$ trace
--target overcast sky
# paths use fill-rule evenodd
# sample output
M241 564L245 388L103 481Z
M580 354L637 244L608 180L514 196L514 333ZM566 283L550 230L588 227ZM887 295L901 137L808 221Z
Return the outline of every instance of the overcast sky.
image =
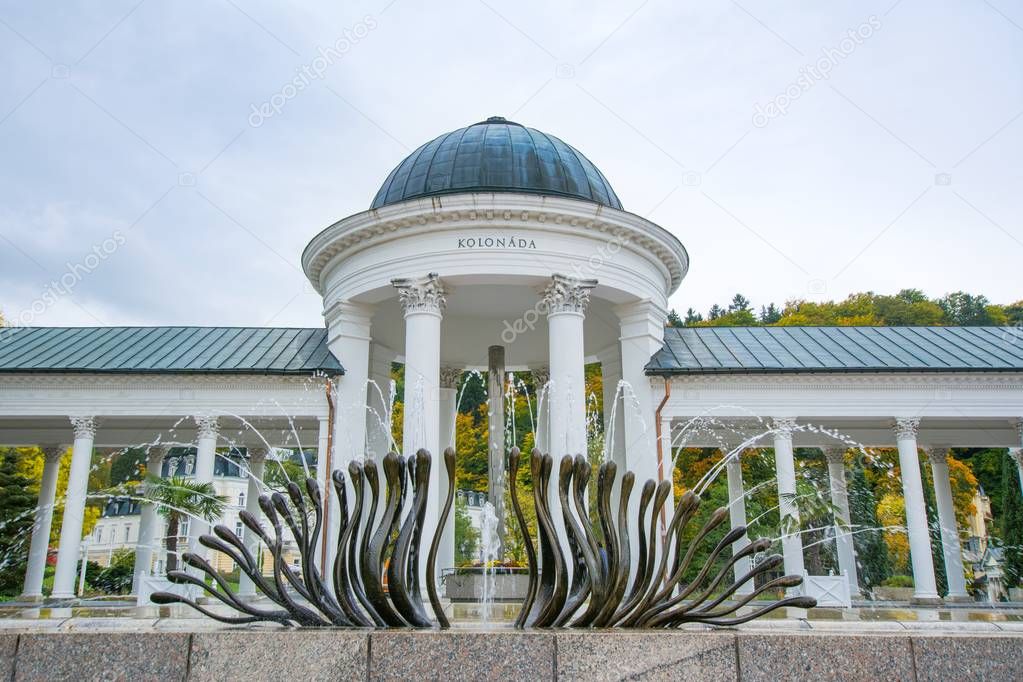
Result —
M248 0L56 2L2 0L0 18L0 307L9 321L42 325L188 324L311 326L322 324L321 303L301 273L299 257L309 238L337 219L365 209L388 172L415 147L445 132L497 114L546 131L576 146L603 170L626 207L677 234L691 255L691 270L671 304L702 310L741 291L757 305L795 298L842 298L854 291L919 287L932 297L963 288L1005 303L1023 298L1019 266L1023 257L1023 7L1009 0L793 2L638 0L612 3L383 0L321 3L316 7ZM308 87L293 93L285 84L320 67ZM317 49L336 45L342 49L325 68ZM252 109L272 100L281 106L269 116L255 116ZM71 293L49 295L62 276Z

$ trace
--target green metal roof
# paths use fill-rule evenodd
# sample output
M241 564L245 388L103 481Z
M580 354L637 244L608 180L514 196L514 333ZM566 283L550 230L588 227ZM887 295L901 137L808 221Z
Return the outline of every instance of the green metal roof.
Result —
M499 117L492 118L442 135L416 149L389 174L371 204L372 209L420 197L475 191L526 193L570 197L621 209L621 203L603 174L580 152L556 137Z
M652 357L646 367L647 375L774 373L1023 371L1023 331L1010 327L783 327L706 327L665 329L665 346Z
M307 375L320 372L330 375L343 374L343 368L326 346L326 330L321 328L160 327L0 327L0 372L182 374Z

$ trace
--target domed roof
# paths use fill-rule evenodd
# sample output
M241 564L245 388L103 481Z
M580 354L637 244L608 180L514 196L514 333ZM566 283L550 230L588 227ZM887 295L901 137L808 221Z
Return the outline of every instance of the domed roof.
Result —
M589 201L622 210L621 203L603 174L580 152L554 136L496 116L440 136L420 147L405 159L389 174L371 204L371 210L419 197L473 191L526 193L561 196Z

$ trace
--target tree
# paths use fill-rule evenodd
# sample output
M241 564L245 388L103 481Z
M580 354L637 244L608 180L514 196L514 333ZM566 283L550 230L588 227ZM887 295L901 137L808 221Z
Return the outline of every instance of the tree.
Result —
M458 566L473 562L477 555L479 539L479 532L473 525L467 510L467 505L463 498L458 497L455 504L455 526L454 530L455 538L455 565Z
M905 525L905 504L904 499L901 495L894 493L889 493L882 496L877 506L877 515L881 524L885 529L884 538L894 571L900 574L908 574L909 568L910 550L907 531Z
M708 315L708 320L715 320L725 314L725 312L719 305L715 304L709 309Z
M143 472L146 459L146 452L144 448L131 448L114 458L111 464L109 485L114 486L133 481L138 481L142 478L139 473Z
M728 313L741 312L750 312L753 310L749 300L740 293L736 293L728 307Z
M878 586L891 575L891 565L887 547L877 514L877 506L874 494L867 481L863 466L857 465L852 468L849 486L850 521L855 534L853 540L856 551L859 579L868 588Z
M225 496L217 495L212 483L196 481L190 478L174 477L168 479L150 476L147 481L144 498L156 505L158 513L167 519L165 542L167 553L167 571L177 570L177 540L181 521L187 516L211 523L217 520L222 516L227 500Z
M678 328L684 326L683 322L679 315L675 309L671 309L668 314L667 319L666 326Z
M89 581L92 587L105 594L124 594L129 592L132 586L135 562L135 552L128 548L122 548L113 552L108 566L93 574Z
M37 501L31 490L32 482L25 476L19 472L19 461L21 454L17 448L3 449L0 462L0 559L0 594L9 595L17 594L24 578L32 527L34 522L34 511Z
M766 308L762 306L759 318L760 324L771 325L776 324L781 318L782 314L780 310L776 307L774 303L770 303Z
M682 324L687 327L696 326L696 324L703 321L703 317L702 314L696 313L692 307L687 310L686 316Z
M1006 585L1010 587L1019 586L1023 580L1023 502L1017 466L1007 453L1003 456L1002 477L1002 500L1003 508L1000 526L1001 539L1003 543L1004 571Z
M948 294L936 302L944 312L948 323L952 325L967 326L991 325L996 323L988 299L982 295L975 296L961 291Z

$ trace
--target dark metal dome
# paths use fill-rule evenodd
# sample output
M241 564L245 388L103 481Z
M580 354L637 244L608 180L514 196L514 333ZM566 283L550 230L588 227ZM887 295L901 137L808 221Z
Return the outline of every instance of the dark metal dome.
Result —
M582 199L622 210L621 203L603 174L580 152L556 137L499 117L491 117L485 121L442 135L420 147L400 163L388 176L370 205L372 209L420 197L471 191L532 193Z

